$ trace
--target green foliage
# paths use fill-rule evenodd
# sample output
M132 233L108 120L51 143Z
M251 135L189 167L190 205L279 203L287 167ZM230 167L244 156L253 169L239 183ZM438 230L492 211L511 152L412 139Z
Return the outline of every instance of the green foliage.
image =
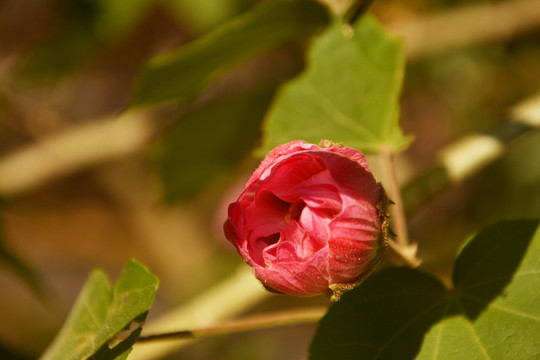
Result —
M285 0L265 3L227 22L213 31L182 47L171 53L153 58L140 75L132 102L134 105L147 104L174 99L186 101L191 100L213 80L226 69L246 59L278 45L296 40L306 39L329 21L329 15L323 6L314 1L306 0Z
M183 23L187 23L191 30L200 33L207 31L239 13L251 4L252 0L223 0L219 1L211 0L167 0L166 4Z
M22 72L30 76L59 75L80 65L96 54L101 47L122 38L137 25L152 3L150 0L102 0L98 1L86 0L58 0L55 8L59 13L59 23L55 32L46 36L44 41L35 49L30 51L29 55L22 64Z
M274 88L253 91L227 97L194 110L172 126L162 139L157 143L154 149L154 159L158 167L164 187L164 195L166 200L184 199L192 196L200 189L229 174L229 170L235 166L255 144L260 135L260 124L264 114L269 106L274 92Z
M531 359L538 355L540 326L540 298L538 278L540 269L540 230L538 221L514 221L499 223L485 229L465 244L456 259L453 277L454 289L447 291L439 281L419 271L406 268L392 268L374 275L368 279L358 288L344 295L341 301L334 305L322 320L311 346L311 359L485 359Z
M113 288L109 282L105 273L99 269L93 271L81 292L65 324L55 340L42 357L43 360L54 359L125 359L142 330L142 324L154 299L159 280L142 265L132 260L127 263L122 274ZM117 343L112 342L121 331L126 331L126 338Z
M404 56L402 43L391 36L370 16L364 16L353 28L349 28L341 21L337 21L316 40L310 49L308 69L304 74L286 86L277 97L264 126L264 141L262 150L266 152L279 144L299 139L314 143L324 139L341 142L365 152L378 152L384 145L396 150L404 148L410 140L403 135L398 125L398 101L404 69Z
M101 8L99 18L95 25L94 30L95 34L101 39L113 40L122 37L136 25L146 13L152 4L152 0L103 0L99 2Z

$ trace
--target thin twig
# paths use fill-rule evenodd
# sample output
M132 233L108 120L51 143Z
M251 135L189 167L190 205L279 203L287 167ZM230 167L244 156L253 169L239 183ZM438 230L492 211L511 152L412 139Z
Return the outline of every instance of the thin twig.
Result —
M16 196L32 190L61 177L69 175L86 168L109 161L113 161L127 157L146 147L162 129L169 119L168 113L177 110L172 106L164 106L146 110L130 110L118 116L105 117L45 138L39 139L31 145L23 148L0 159L0 196Z
M261 285L259 281L253 276L251 268L242 263L235 273L209 289L198 295L189 302L180 304L176 309L170 310L160 317L146 324L144 329L150 333L161 333L172 332L179 328L199 328L216 326L226 320L239 314L254 305L271 296ZM176 351L187 345L196 339L191 338L173 342L143 342L136 345L130 355L130 360L142 360L159 358L171 352Z
M319 321L329 309L326 307L311 307L277 312L267 313L233 321L216 326L196 329L170 332L165 333L142 336L136 342L144 342L170 340L192 339L248 331L273 327L307 323L313 323Z
M435 54L482 43L507 41L517 36L540 28L540 5L538 0L514 0L495 3L491 2L459 7L455 9L428 15L413 17L394 22L388 25L389 30L395 34L404 38L406 46L406 55L409 60L429 56Z
M402 189L402 194L406 208L406 212L409 216L423 205L429 199L434 198L437 194L453 185L461 182L477 173L502 156L510 145L522 137L540 129L540 93L517 104L509 113L509 118L481 134L471 134L458 140L439 151L439 160L434 166L415 176L412 181L405 185Z

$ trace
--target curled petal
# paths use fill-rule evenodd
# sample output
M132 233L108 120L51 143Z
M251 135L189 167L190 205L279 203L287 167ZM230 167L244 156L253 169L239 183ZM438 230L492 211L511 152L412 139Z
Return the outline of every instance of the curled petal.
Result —
M324 148L301 141L295 141L277 147L269 153L252 175L238 200L229 206L229 217L225 224L225 234L246 262L254 268L255 275L266 286L279 292L300 296L309 296L332 292L338 297L343 292L353 287L370 272L381 257L383 233L379 203L381 196L381 188L372 175L362 154L352 148L332 146Z

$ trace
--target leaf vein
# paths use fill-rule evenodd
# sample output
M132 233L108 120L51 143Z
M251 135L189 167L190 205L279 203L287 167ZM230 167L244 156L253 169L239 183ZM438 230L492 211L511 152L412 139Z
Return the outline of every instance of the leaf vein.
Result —
M435 359L438 357L441 340L442 336L443 326L439 326L438 332L437 333L435 337L435 342L433 358ZM451 302L447 302L447 306L444 312L444 314L442 318L446 318L447 317Z
M88 304L86 300L88 299L84 298L83 300L83 304L96 328L97 329L99 329L101 325L100 324L96 316L89 305ZM87 341L89 341L91 346L92 351L96 349L95 338L95 331L91 331L87 336Z
M460 309L463 315L464 320L467 325L467 327L471 333L473 338L475 342L478 346L485 359L491 360L491 358L479 337L475 329L470 320L467 316L465 311L460 301L458 299L457 301L457 305Z
M518 316L530 319L537 321L540 321L540 316L537 316L529 314L524 313L520 311L502 306L498 304L493 303L489 303L481 299L468 295L462 295L462 297L475 302L483 304L489 304L490 308L493 308L498 310L507 312L515 315Z
M477 269L482 266L484 262L488 259L490 255L501 247L501 244L498 244L498 245L492 248L488 251L484 253L484 257L483 255L476 263L476 266L473 267L467 275L467 276L463 278L462 283L465 284L470 278L476 270Z
M415 322L421 318L434 309L447 299L446 298L442 298L431 306L419 314L419 315L412 319L398 330L395 334L394 336L390 337L385 344L382 345L378 354L375 355L374 359L379 359L383 352L388 346L391 343L396 339L404 332Z
M489 280L484 282L472 284L469 286L464 287L460 287L461 291L473 289L478 287L501 281L510 279L511 278L515 278L523 276L532 275L540 275L540 272L534 271L530 271L528 272L524 272L517 274L512 274L507 276L503 276L496 278L489 279Z
M370 139L376 143L379 139L375 136L365 127L359 123L355 121L345 114L339 109L314 87L309 81L303 89L308 92L308 94L315 98L316 101L329 116L330 119L337 124L345 128L355 132Z

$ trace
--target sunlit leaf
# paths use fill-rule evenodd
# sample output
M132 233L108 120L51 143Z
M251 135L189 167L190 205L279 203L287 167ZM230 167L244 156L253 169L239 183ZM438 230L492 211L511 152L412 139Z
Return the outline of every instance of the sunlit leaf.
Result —
M344 295L341 301L333 306L322 320L311 346L311 359L501 359L532 359L538 357L540 345L540 230L538 221L516 221L500 223L485 229L467 243L457 257L453 278L455 288L447 291L438 280L419 271L406 268L395 268L380 272L367 279L360 287Z
M140 333L147 313L154 299L158 284L157 278L153 275L142 265L134 261L130 261L126 265L122 274L113 288L109 282L105 273L100 270L93 271L81 292L65 324L55 340L43 355L42 359L85 359L90 357L94 359L122 359L127 356ZM112 343L116 335L125 330L126 338L118 343Z
M271 88L243 93L227 97L218 101L210 103L188 114L169 129L156 145L153 152L153 157L158 167L164 187L165 200L185 199L193 196L203 187L213 183L218 179L223 179L229 172L255 145L260 136L260 124L265 112L269 106L275 89Z
M352 29L338 20L318 38L313 42L308 59L308 68L304 74L286 86L279 94L265 122L264 131L263 153L268 151L279 144L299 139L318 144L323 139L340 142L365 152L378 152L384 145L398 151L408 144L409 139L402 134L398 124L399 107L398 102L404 70L404 54L401 42L388 34L372 17L366 16Z
M454 359L463 358L464 352L481 358L502 359L531 359L540 356L540 233L537 221L521 222L516 221L496 225L485 229L464 246L457 258L453 278L456 290L448 297L445 318L427 333L419 359Z
M132 102L134 104L145 104L173 99L188 100L194 97L222 72L231 66L278 45L295 40L306 39L329 20L329 16L323 6L314 1L306 0L285 0L264 3L250 11L232 19L208 34L168 54L153 58L140 75Z

